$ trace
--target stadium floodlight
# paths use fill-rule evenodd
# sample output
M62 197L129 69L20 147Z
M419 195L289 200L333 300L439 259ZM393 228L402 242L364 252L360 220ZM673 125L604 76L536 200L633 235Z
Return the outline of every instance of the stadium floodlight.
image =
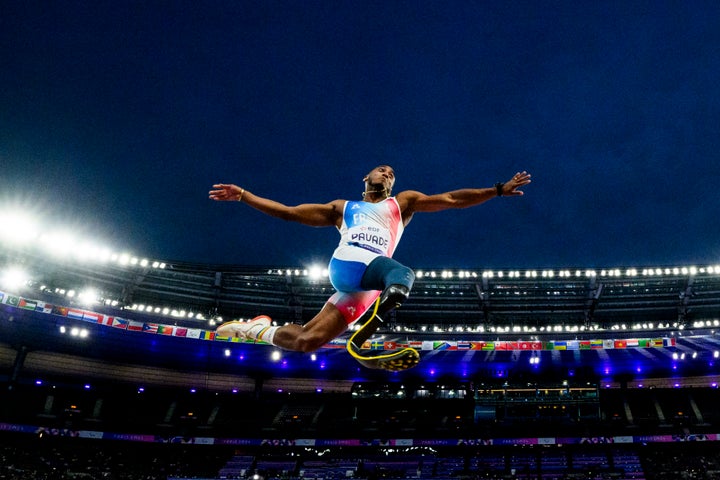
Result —
M318 280L321 278L322 274L322 269L321 267L317 265L312 265L308 270L310 279L313 280Z
M39 231L36 221L28 216L27 213L11 212L0 212L0 225L4 225L0 232L0 239L16 245L30 244L37 238Z
M78 294L78 299L85 305L90 305L98 303L100 298L99 294L95 289L91 288L87 288Z
M30 278L27 272L18 267L10 267L0 274L0 286L10 290L20 288L28 283Z
M57 232L51 232L46 234L42 234L39 238L40 245L52 255L61 256L67 256L73 251L77 243L77 242L73 235L68 232L59 231Z

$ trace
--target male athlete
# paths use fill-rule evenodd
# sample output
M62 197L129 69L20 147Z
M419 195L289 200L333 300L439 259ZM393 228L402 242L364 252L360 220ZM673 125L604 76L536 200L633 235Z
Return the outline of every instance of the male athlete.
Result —
M372 306L376 299L381 296L376 316L381 317L408 298L415 277L412 270L391 258L406 226L416 212L433 212L450 209L465 208L480 204L496 196L518 196L524 193L518 189L530 183L530 173L518 172L508 181L488 188L464 189L431 195L411 190L402 191L395 196L390 196L396 179L391 166L382 165L373 169L364 177L365 187L362 201L335 200L325 204L304 204L289 206L254 194L234 184L215 184L209 194L210 199L221 201L240 201L268 215L312 226L334 226L340 231L341 239L328 266L329 278L336 291L316 316L303 326L292 324L274 327L269 316L262 315L247 322L228 322L217 328L217 335L263 341L285 349L311 353L342 334Z

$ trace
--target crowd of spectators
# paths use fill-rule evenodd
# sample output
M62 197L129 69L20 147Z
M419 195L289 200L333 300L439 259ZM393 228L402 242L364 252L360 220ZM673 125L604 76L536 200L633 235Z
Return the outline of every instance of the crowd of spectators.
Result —
M708 480L720 478L720 452L714 442L698 442L628 446L620 451L617 446L576 446L549 450L538 447L525 447L521 450L505 449L451 451L410 455L374 452L354 452L350 458L347 451L327 452L323 458L292 450L243 452L241 456L231 447L199 445L147 444L140 442L94 440L60 437L51 438L7 433L0 436L0 480L162 480L185 479L316 479L351 478L372 480L410 478L478 480L482 479L605 480ZM241 466L233 472L227 466L234 464Z

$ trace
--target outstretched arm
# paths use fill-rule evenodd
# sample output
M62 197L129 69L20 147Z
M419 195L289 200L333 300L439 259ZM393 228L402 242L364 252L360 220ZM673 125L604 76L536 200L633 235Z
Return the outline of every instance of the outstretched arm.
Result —
M312 226L330 226L337 225L342 215L343 202L338 200L325 204L302 204L295 206L288 206L276 201L261 197L233 184L215 184L209 194L210 199L218 201L239 201L245 203L259 211L271 216Z
M531 175L524 171L515 174L509 181L489 188L463 189L432 195L428 195L415 191L403 191L397 197L403 211L403 215L408 221L414 212L432 212L450 209L466 208L480 204L499 195L506 196L518 196L523 194L520 188L530 183Z

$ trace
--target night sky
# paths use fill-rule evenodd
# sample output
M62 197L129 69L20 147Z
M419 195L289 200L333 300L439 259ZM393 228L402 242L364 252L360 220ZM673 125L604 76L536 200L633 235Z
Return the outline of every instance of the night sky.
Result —
M360 199L363 175L378 164L390 164L397 172L396 193L407 188L433 194L462 187L489 187L525 169L534 176L523 197L494 199L468 210L416 214L394 257L414 268L545 268L720 264L720 9L719 1L310 1L48 1L0 0L0 208L23 210L50 228L67 228L84 237L150 258L214 264L300 266L327 261L339 237L333 228L313 228L266 217L245 205L209 201L207 193L214 182L235 183L257 194L289 204L327 202L337 198Z

